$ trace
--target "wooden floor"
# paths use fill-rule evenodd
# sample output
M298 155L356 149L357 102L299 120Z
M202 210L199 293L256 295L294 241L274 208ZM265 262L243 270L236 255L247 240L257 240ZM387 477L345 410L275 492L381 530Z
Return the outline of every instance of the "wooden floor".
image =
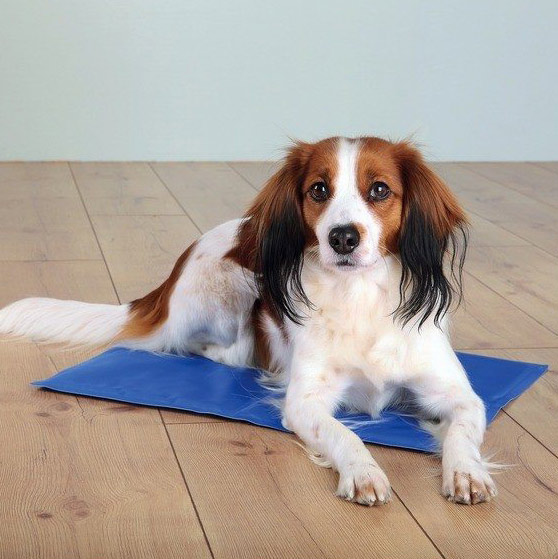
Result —
M379 447L371 448L393 484L395 498L389 506L368 509L335 498L336 475L311 463L289 435L243 424L194 415L45 392L29 386L29 381L45 377L85 357L85 352L65 352L23 343L0 343L0 557L7 559L210 558L437 558L555 558L558 553L558 376L555 368L497 417L487 433L485 451L512 467L497 475L500 497L486 505L468 507L449 504L440 495L438 460L425 454ZM220 222L240 215L274 167L268 163L59 163L0 163L0 305L31 295L112 303L128 301L147 292L166 276L178 255L197 236ZM558 365L558 163L453 163L435 165L467 205L473 224L472 243L466 268L466 305L455 318L455 347L477 353Z

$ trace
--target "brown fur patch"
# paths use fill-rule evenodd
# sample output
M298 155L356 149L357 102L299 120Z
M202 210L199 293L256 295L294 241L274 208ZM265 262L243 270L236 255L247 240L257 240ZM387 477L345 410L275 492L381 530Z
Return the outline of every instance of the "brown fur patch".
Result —
M311 150L311 145L300 143L290 149L281 168L270 178L264 187L258 194L252 205L245 214L246 219L239 229L236 245L224 256L230 258L243 267L257 273L258 251L266 230L277 215L281 215L286 206L300 207L299 180L303 176L308 156Z
M393 149L394 144L379 138L360 138L361 146L358 159L357 174L358 187L362 197L369 205L370 209L381 222L380 253L384 255L397 252L397 246L402 217L403 199L403 188L397 159ZM391 195L386 199L381 201L373 201L369 200L370 191L374 182L385 182L391 191Z
M242 267L254 272L255 270L254 262L256 249L255 242L256 241L254 232L252 231L253 227L249 227L249 223L245 223L241 227L235 243L231 248L223 257L233 260L234 262Z
M310 189L312 185L318 182L324 182L329 191L330 199L335 195L335 181L337 174L337 138L331 138L317 143L315 145L307 164L306 173L301 183L302 212L307 232L307 247L311 246L317 243L315 232L318 220L328 205L328 200L322 202L318 202L313 199L310 194Z
M130 303L130 318L128 322L124 327L118 339L127 339L147 336L163 324L167 318L169 313L169 299L188 259L197 245L197 241L190 245L177 261L169 277L157 288L145 296Z
M440 177L427 165L419 151L408 142L394 144L393 148L399 163L400 170L405 190L405 204L404 211L406 215L411 204L416 204L432 225L437 236L442 239L448 236L456 227L466 225L468 221L465 213L454 194Z
M265 370L270 370L271 354L268 336L263 324L264 305L260 299L257 299L252 309L252 313L251 317L254 334L254 357L256 366Z
M264 325L264 320L266 316L273 320L280 331L284 341L288 341L286 330L283 322L278 319L274 314L268 304L260 299L257 299L252 309L252 313L251 317L254 334L254 355L256 366L267 371L273 371L271 367L271 353L269 337Z

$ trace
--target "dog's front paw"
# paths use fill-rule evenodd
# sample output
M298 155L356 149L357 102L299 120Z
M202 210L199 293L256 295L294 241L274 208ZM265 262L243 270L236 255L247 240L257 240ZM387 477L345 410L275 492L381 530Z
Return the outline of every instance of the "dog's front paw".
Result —
M443 478L443 495L450 501L461 504L476 504L489 501L497 494L495 485L490 475L484 466L475 463L469 467L465 466L449 468L444 471Z
M385 504L391 500L391 489L389 481L386 475L379 466L373 463L358 463L347 467L340 471L337 495L342 498L364 505L371 506Z

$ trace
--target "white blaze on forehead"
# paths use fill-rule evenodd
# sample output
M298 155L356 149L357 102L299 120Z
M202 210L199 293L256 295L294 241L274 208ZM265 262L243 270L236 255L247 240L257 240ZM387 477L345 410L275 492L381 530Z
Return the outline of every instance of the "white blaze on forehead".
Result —
M334 190L332 199L325 217L330 226L338 226L361 222L366 218L363 214L367 213L366 206L359 192L358 187L357 173L360 148L360 143L342 138L339 141L337 151L337 171L335 179Z
M337 153L337 172L335 194L336 198L342 198L346 196L358 196L357 174L358 158L360 147L359 141L350 141L344 138L340 138Z

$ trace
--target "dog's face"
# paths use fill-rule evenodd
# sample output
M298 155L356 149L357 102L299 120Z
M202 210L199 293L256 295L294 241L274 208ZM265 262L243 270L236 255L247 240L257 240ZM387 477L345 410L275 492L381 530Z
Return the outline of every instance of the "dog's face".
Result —
M302 214L306 227L310 232L309 241L314 240L320 260L324 267L342 273L373 266L381 256L397 250L397 234L401 224L403 201L403 185L393 144L374 138L367 138L362 140L330 139L314 145L309 155L306 170L301 180Z
M356 139L330 138L313 144L299 143L290 149L282 167L267 183L248 214L251 218L260 290L279 315L298 320L293 299L305 300L300 274L304 256L313 253L328 272L345 274L374 267L387 254L397 255L402 265L400 316L406 321L419 314L426 317L434 313L437 320L447 310L454 292L460 289L459 280L455 286L444 276L443 261L448 248L454 251L457 232L463 232L467 220L454 196L444 183L425 163L416 148L406 142L394 143L378 138L368 137Z

